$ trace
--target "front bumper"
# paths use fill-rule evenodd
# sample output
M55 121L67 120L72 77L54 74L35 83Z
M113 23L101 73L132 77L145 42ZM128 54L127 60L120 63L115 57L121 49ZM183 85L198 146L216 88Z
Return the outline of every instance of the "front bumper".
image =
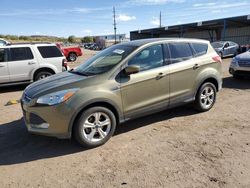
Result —
M232 75L239 75L246 76L250 76L250 67L239 67L241 66L231 64L229 68L229 73Z
M70 121L72 116L72 112L74 111L70 106L69 104L64 103L53 106L33 106L23 100L21 100L21 105L23 113L23 118L25 122L27 128L29 132L40 135L49 136L60 138L70 138L71 136L71 130L69 129Z

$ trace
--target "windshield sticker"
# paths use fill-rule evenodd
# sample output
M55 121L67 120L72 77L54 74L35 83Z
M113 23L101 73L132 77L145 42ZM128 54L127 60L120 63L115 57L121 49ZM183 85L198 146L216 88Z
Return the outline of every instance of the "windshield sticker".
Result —
M120 55L124 53L125 51L121 49L117 49L112 52Z

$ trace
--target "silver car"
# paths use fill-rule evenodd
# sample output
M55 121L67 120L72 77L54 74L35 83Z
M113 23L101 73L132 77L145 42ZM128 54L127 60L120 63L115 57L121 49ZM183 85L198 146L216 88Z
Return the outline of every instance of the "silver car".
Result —
M226 57L233 56L237 55L239 52L239 45L234 42L228 41L219 41L215 42L211 43L211 44L215 50L220 56L222 58Z
M232 62L231 62L229 70L230 74L231 74L236 78L241 78L246 76L250 76L250 50L247 51L247 52L240 54L233 58Z

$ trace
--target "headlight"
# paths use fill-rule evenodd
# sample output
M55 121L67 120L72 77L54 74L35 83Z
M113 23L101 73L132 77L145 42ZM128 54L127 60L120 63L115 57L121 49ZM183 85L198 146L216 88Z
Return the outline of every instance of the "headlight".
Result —
M48 105L52 106L50 105L55 105L66 101L76 93L79 89L77 88L73 89L64 90L60 91L49 94L39 97L36 103L39 104Z
M231 63L236 66L238 66L238 60L235 58L233 58Z

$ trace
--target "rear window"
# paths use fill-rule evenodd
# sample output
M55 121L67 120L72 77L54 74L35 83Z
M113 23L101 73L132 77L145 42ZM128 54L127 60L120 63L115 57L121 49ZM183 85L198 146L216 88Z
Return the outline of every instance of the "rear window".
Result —
M55 46L42 46L38 47L38 49L40 53L43 58L48 58L61 57L63 56L60 50Z
M32 53L30 48L28 47L19 47L17 48L10 48L10 57L9 61L16 61L29 60L34 58L33 54Z
M171 63L177 63L179 62L188 60L192 58L193 57L193 53L191 49L189 44L187 43L169 43L169 48L171 55Z
M195 51L196 56L201 56L206 54L208 49L208 45L207 44L199 43L192 43L192 45Z

